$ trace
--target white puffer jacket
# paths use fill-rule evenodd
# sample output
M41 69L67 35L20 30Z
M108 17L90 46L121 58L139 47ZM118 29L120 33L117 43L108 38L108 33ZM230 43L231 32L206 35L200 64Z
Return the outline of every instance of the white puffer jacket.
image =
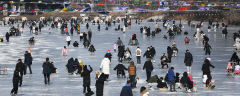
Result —
M67 36L66 39L66 41L71 41L71 37L69 36Z
M110 60L108 58L104 58L101 63L100 68L102 69L102 73L106 74L110 74Z

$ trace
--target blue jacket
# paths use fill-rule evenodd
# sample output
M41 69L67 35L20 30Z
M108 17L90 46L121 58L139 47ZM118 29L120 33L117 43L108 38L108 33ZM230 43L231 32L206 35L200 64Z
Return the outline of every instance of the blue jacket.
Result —
M168 81L170 82L174 82L175 80L175 74L172 69L169 69L168 72Z

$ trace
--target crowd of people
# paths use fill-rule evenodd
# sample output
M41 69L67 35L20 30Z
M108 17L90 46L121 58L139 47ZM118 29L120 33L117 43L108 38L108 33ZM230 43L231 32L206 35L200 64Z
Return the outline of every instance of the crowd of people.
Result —
M142 52L141 45L141 41L137 37L136 33L142 34L153 38L164 30L166 30L166 34L169 34L163 36L164 39L168 39L175 40L173 39L184 31L184 27L181 23L177 25L174 20L171 26L169 22L165 21L164 20L162 24L165 29L161 29L159 25L161 23L156 23L154 27L153 31L151 31L151 27L141 26L142 20L136 19L136 23L140 30L138 33L133 32L126 46L120 37L116 37L118 41L113 42L113 50L117 53L118 61L119 63L112 69L111 69L112 61L113 56L110 50L107 50L106 54L103 54L104 57L100 63L99 61L100 67L99 65L100 70L95 70L96 76L96 84L95 82L96 89L96 93L93 92L90 87L91 85L91 72L94 71L91 66L84 65L82 60L79 61L77 58L70 57L66 65L67 71L69 75L78 74L83 78L83 92L86 96L90 96L94 94L97 96L104 96L104 83L107 83L109 80L111 70L117 70L116 74L118 78L124 77L123 78L129 77L122 89L119 96L133 96L132 89L137 87L137 81L139 78L137 75L137 70L136 66L141 64L144 56L146 58L142 68L146 71L146 83L152 82L152 72L154 68L153 64L156 63L156 54L164 54L159 58L161 62L157 62L161 65L162 70L163 69L167 68L167 73L164 78L157 76L156 80L153 81L157 83L157 88L160 90L168 90L168 87L171 92L176 92L176 84L179 89L186 89L186 92L196 91L196 84L193 79L191 67L194 61L193 55L190 50L191 49L186 49L185 55L183 59L186 67L186 71L182 72L182 75L175 71L175 67L171 65L172 61L172 57L177 57L179 51L176 42L169 46L166 46L168 52L164 53L159 53L155 48L156 46L151 46L147 47L145 52ZM92 25L97 24L97 31L101 31L101 25L99 24L105 23L106 28L103 29L108 30L112 25L110 24L118 24L115 22L122 22L120 21L103 21L90 21L92 20L84 21L72 19L68 20L64 19L55 21L48 19L50 20L35 21L31 20L22 22L22 24L17 24L17 27L12 26L5 36L6 38L6 42L11 42L10 40L11 36L21 36L21 34L27 34L23 30L25 25L29 26L29 34L41 35L37 33L42 31L40 30L49 26L49 34L52 34L52 29L56 28L60 29L61 33L66 36L66 44L62 50L62 56L69 56L68 48L72 45L74 47L79 47L81 42L84 47L93 55L98 48L95 48L92 40L92 36L95 32L91 30ZM203 79L203 84L205 84L205 87L213 89L215 87L213 77L212 79L211 71L210 67L215 68L213 63L212 65L210 56L213 49L209 43L210 39L208 37L201 29L203 23L202 21L195 26L196 32L192 38L192 40L202 40L203 51L205 51L206 57L204 61L201 69L203 73L202 75ZM17 94L18 88L22 86L23 77L26 73L28 67L30 75L35 71L30 68L34 59L32 56L31 49L30 49L24 53L24 62L20 59L18 59L13 75L13 88L10 94ZM50 85L50 75L57 72L53 62L50 61L50 58L46 57L46 61L42 64L44 80L44 83ZM233 72L239 75L240 71L239 62L240 60L235 52L229 61L227 68L227 72ZM122 20L123 24L119 23L117 28L115 28L115 31L122 31L124 35L127 29L132 26L132 20L127 18ZM208 32L212 32L211 31L213 27L213 32L216 32L216 29L220 29L219 27L219 23L213 24L213 22L209 20ZM147 86L142 86L140 89L141 96L148 96L148 94L151 94ZM226 24L222 23L222 33L223 38L227 39L227 35L228 33ZM188 35L188 32L184 32L185 38L183 38L186 45L186 47L189 43L191 36ZM75 34L76 32L79 37L79 41L72 42L71 36ZM34 46L35 38L31 37L28 41L30 45ZM137 48L134 55L128 46L136 46ZM81 32L80 25L85 25L88 32ZM240 37L239 33L234 33L234 40ZM191 21L188 21L189 25L191 28ZM125 63L129 63L128 67L125 66ZM125 71L128 71L128 75L126 75ZM136 60L136 63L133 61Z

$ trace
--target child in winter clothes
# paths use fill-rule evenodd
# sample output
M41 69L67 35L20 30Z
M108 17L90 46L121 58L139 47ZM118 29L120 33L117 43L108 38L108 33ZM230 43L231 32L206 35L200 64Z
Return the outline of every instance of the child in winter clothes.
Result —
M113 49L114 47L114 52L116 52L117 48L117 44L115 43L114 42Z
M229 61L227 66L227 70L225 71L230 72L234 71L233 70L233 66L231 62L232 61Z
M117 70L117 76L118 78L121 74L122 76L123 77L125 78L126 76L125 75L125 71L123 70L128 70L121 62L113 69L116 70Z
M240 74L240 68L239 64L235 66L235 70L234 73L236 74Z
M67 56L68 54L68 50L65 45L64 48L62 50L62 54L63 56Z
M167 84L163 79L163 77L160 77L160 79L158 79L157 84L158 82L157 88L158 86L159 90L161 90L165 88L167 89L168 87L167 88Z

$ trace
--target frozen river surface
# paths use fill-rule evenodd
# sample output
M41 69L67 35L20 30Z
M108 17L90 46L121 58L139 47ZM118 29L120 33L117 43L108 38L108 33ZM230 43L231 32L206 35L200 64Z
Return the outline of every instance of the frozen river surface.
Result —
M28 48L28 39L33 36L36 38L36 43L31 48L33 59L33 64L32 66L33 74L28 74L23 77L23 86L19 90L19 95L22 96L83 96L82 78L78 75L68 75L65 65L70 57L73 57L83 61L83 64L90 65L94 68L91 74L91 89L95 92L95 71L99 69L100 64L107 50L111 50L113 56L111 68L110 81L105 83L104 92L104 96L119 96L122 86L124 86L126 82L126 78L117 78L116 73L113 69L118 63L117 60L117 53L113 52L113 45L119 36L132 52L134 61L136 62L135 54L136 46L128 46L127 44L131 34L135 32L140 43L140 47L144 53L147 47L152 45L156 50L157 54L155 58L154 69L151 76L156 75L164 77L167 71L166 69L160 69L159 63L161 54L166 52L167 46L172 45L172 42L175 41L179 50L179 54L176 58L172 58L171 66L175 66L175 72L179 72L181 75L186 69L184 62L183 64L185 50L188 48L193 55L194 60L192 68L192 73L194 81L197 83L198 92L190 93L186 93L178 89L177 92L161 91L157 90L156 84L153 84L153 88L148 90L150 91L150 96L223 96L239 96L240 76L227 75L225 71L227 63L231 56L234 50L232 45L234 44L232 37L232 32L237 32L240 28L231 26L228 28L229 32L228 40L221 37L221 29L219 29L217 33L211 32L207 33L207 23L204 23L204 27L202 29L210 39L209 43L212 47L213 51L211 56L212 60L211 62L216 68L212 70L212 76L216 83L215 89L211 90L204 88L202 83L202 73L201 68L204 58L209 57L204 54L202 43L193 39L193 35L196 29L188 27L184 22L185 30L189 31L190 42L189 46L184 44L185 35L177 35L174 40L164 40L163 36L168 31L162 28L162 23L159 23L163 33L157 34L154 38L142 36L139 31L140 26L146 25L154 29L154 23L145 22L140 25L133 24L130 29L129 27L124 35L122 32L114 31L114 27L110 27L108 31L104 30L104 24L101 25L102 28L100 32L96 31L97 26L89 25L93 32L92 44L94 45L97 51L96 51L95 55L90 55L88 51L82 46L82 42L80 42L80 47L76 48L72 46L69 47L69 55L65 57L61 55L61 50L66 44L65 39L65 35L61 35L59 29L54 29L51 35L48 32L48 27L42 29L42 32L38 35L29 34L29 29L25 28L23 35L20 37L11 37L9 43L4 42L0 44L0 66L8 66L8 75L0 75L0 96L9 96L12 86L12 75L18 58L24 59L24 53ZM48 56L51 61L55 62L55 66L57 67L57 74L51 76L51 84L46 86L43 81L44 81L42 70L42 64ZM143 86L149 87L150 85L145 82L146 78L145 70L142 70L143 64L137 66L137 74L140 79L138 81L137 88L133 89L134 96L139 96L140 87ZM1 37L5 35L5 32L10 29L7 27L0 27ZM71 37L73 41L79 41L79 38L76 33ZM85 25L81 25L81 30L86 32ZM145 62L145 58L143 58L141 63ZM129 64L125 64L126 68Z

